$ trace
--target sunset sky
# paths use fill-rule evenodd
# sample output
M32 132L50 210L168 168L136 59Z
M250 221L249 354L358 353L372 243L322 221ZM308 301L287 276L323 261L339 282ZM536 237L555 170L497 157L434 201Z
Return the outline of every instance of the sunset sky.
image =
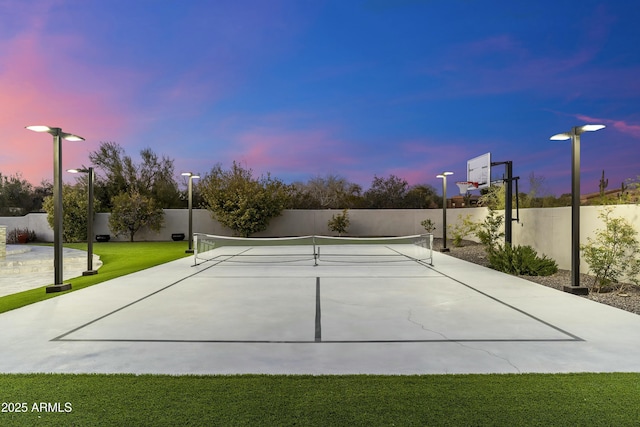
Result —
M88 156L103 141L118 142L134 158L145 147L175 160L176 176L185 170L205 174L218 162L227 167L235 160L259 174L268 173L289 183L334 173L368 188L374 176L399 175L411 184L426 183L441 188L438 172L454 171L453 181L466 180L466 160L490 151L494 161L513 160L514 174L521 177L520 191L528 191L530 173L544 178L548 191L557 195L570 192L571 143L548 140L553 135L586 123L602 123L606 129L582 136L582 193L595 192L603 169L612 189L640 172L640 2L627 0L555 0L551 1L469 0L0 0L0 171L4 176L19 173L34 184L52 179L53 152L51 135L30 132L23 127L41 123L87 138L85 142L64 142L63 169L88 165ZM494 167L493 176L502 176L503 167Z

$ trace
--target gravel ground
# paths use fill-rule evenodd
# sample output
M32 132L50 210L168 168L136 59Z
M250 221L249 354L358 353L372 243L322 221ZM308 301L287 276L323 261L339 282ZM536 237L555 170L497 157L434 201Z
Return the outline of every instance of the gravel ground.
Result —
M599 293L591 289L594 281L594 277L586 274L581 274L581 285L591 288L589 294L583 297L640 315L640 288L632 285L625 285L622 291L603 292ZM461 247L455 247L448 242L448 246L451 250L447 254L463 260L488 267L488 264L483 246L478 243L464 240ZM556 274L549 276L519 276L531 281L556 289L561 290L563 286L571 284L570 270L559 270ZM442 247L442 239L434 239L434 250L440 250Z

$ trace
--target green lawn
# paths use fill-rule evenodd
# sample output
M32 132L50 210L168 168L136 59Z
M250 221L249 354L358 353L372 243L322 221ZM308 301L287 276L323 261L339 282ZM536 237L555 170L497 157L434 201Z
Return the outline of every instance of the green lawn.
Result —
M216 425L384 426L427 425L557 426L640 425L640 373L620 374L564 374L474 375L373 376L355 375L333 376L257 376L253 375L203 376L0 374L0 426L42 425L133 425L137 426ZM98 275L71 279L74 290L185 256L187 242L121 243L97 243L93 248L105 263ZM59 295L45 293L43 287L35 290L0 298L0 312ZM4 351L9 351L11 343L2 343ZM69 245L81 249L85 245Z
M79 277L66 281L72 284L72 290L66 292L71 292L108 280L124 275L175 260L186 256L185 251L189 245L186 241L172 242L120 242L94 243L93 250L95 254L100 255L103 264L97 275ZM0 298L0 313L15 309L23 306L58 296L64 293L45 293L45 286ZM76 244L65 244L65 247L86 250L86 242Z
M490 426L634 426L640 424L640 374L598 374L522 375L340 376L177 376L91 375L0 375L1 402L26 403L26 412L0 413L0 424L4 426L39 425L109 425L154 426L190 425L199 426L269 425L330 426L406 426L411 425ZM64 412L40 412L40 401L51 404L50 408Z

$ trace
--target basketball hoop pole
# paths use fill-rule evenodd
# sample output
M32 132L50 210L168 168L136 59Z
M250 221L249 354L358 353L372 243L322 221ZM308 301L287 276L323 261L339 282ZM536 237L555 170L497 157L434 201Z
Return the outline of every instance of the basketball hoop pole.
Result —
M512 208L513 204L512 183L513 179L512 172L512 161L506 161L502 162L492 162L490 166L495 166L503 164L505 165L505 169L506 177L504 181L506 182L505 195L505 242L511 245L512 243Z

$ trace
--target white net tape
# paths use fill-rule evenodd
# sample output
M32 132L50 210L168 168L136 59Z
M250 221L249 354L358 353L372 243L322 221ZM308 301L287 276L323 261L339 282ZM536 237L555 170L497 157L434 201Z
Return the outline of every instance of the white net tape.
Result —
M427 234L395 237L371 238L337 237L327 236L309 236L274 238L243 238L194 233L194 264L209 261L220 263L261 263L265 264L290 263L319 265L321 263L340 263L347 264L393 262L419 262L432 264L433 234Z

